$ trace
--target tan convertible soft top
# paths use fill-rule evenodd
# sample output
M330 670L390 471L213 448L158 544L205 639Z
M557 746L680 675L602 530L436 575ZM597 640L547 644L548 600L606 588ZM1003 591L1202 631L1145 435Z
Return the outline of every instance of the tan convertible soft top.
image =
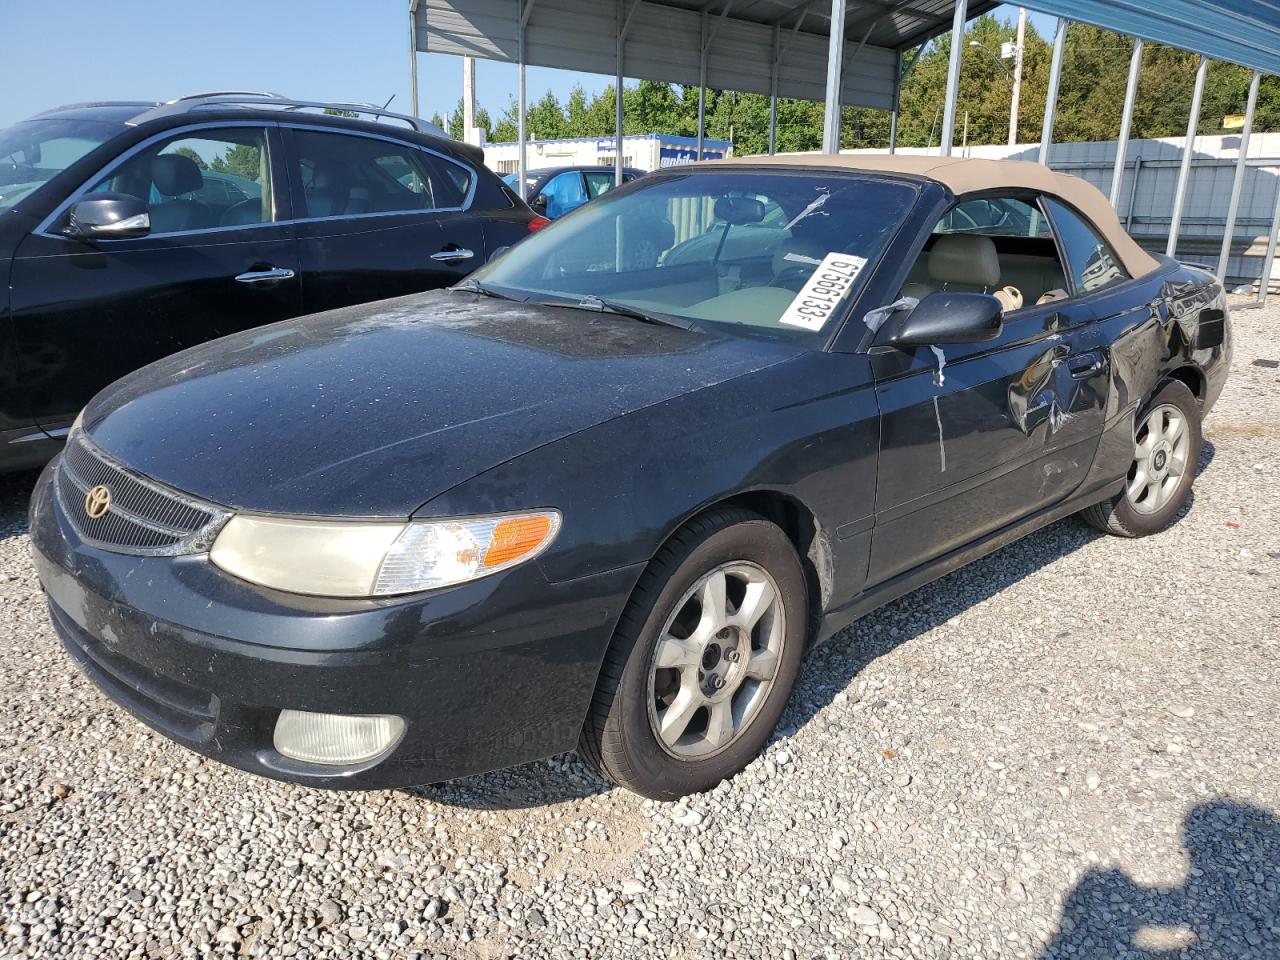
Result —
M830 169L863 171L920 176L942 183L958 196L977 192L1002 189L1024 189L1056 196L1081 212L1100 232L1132 276L1137 277L1155 270L1160 264L1127 234L1106 197L1090 183L1074 176L1057 173L1038 163L1026 161L908 155L787 154L705 161L700 165L803 166Z

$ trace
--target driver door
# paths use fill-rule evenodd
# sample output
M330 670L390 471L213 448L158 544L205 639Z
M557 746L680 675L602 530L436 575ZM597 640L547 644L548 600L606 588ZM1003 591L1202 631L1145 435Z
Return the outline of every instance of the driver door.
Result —
M909 350L874 348L871 359L881 413L881 444L869 584L884 582L1068 497L1086 476L1100 437L1106 373L1092 366L1091 335L1095 318L1091 306L1073 295L1007 312L1001 336L989 343L924 346ZM969 235L975 252L988 244L997 248L1003 276L1031 269L1039 259L1045 272L1038 284L1070 283L1057 240L1042 208L1025 203L1003 215L1020 235L1006 236L991 220L985 197L978 216L945 216L934 236ZM915 278L948 276L943 265L929 265L929 247L909 275ZM1047 291L1027 290L1037 301ZM928 286L914 294L928 295Z
M160 137L121 157L71 197L43 228L26 236L17 248L11 275L11 319L19 374L36 424L57 436L99 389L139 367L190 346L234 332L298 315L302 309L297 253L277 130L272 124L223 124L184 130ZM86 241L62 235L72 204L90 191L129 193L147 202L152 226L149 235L131 239Z

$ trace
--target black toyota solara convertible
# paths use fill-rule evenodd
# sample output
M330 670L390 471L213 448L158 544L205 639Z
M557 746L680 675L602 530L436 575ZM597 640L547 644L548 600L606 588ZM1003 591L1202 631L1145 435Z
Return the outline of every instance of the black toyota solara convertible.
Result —
M125 377L92 400L32 497L31 538L55 626L69 655L111 698L172 739L241 769L324 788L378 788L435 782L578 748L607 778L653 798L672 798L711 787L752 761L779 720L805 650L895 597L1070 513L1127 538L1162 531L1186 505L1201 446L1200 420L1223 389L1231 334L1221 289L1207 273L1141 251L1094 188L1035 164L934 158L794 157L692 165L629 183L520 243L455 288L281 322L190 349Z

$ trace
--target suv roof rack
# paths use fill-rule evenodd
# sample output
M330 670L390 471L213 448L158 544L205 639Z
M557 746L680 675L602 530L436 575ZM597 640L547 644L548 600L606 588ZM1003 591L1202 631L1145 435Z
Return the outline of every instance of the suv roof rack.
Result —
M158 118L183 114L216 107L273 108L290 111L331 109L372 116L376 122L384 118L404 123L417 132L450 139L447 133L435 125L420 118L398 113L368 103L314 101L293 99L270 91L214 91L188 95L159 104L128 121L132 125L138 125Z

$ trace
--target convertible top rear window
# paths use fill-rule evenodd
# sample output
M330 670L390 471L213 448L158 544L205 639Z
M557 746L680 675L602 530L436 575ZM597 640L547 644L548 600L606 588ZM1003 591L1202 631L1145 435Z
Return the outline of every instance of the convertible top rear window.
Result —
M822 342L833 332L836 312L854 297L916 198L914 185L871 177L827 172L720 170L646 178L634 188L608 193L529 238L474 276L477 281L523 299L570 303L591 298L708 327L768 338Z

